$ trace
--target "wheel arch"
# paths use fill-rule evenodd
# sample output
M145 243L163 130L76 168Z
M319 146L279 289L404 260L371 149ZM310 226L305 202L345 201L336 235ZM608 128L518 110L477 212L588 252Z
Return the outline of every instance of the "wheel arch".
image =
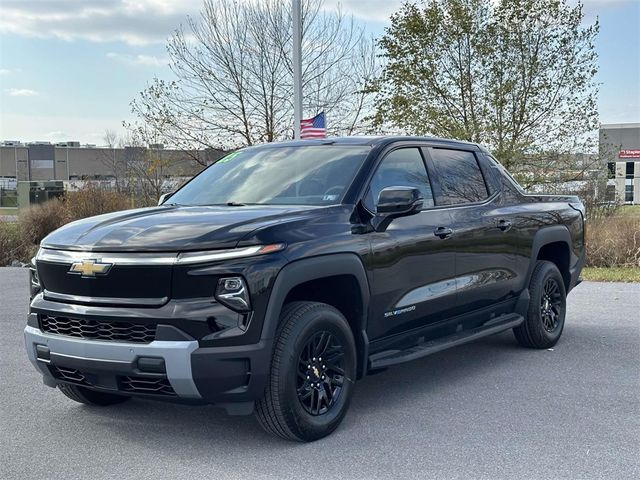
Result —
M570 288L571 278L572 253L571 248L572 242L570 233L568 229L565 225L556 225L543 228L536 233L534 237L532 247L526 285L529 285L530 280L537 261L544 260L554 263L559 269L564 281L565 287L568 293Z
M358 360L357 379L365 375L368 357L367 316L370 294L367 277L361 260L356 254L340 253L307 258L295 261L285 266L276 277L267 306L261 336L263 340L274 338L282 309L287 302L300 300L319 301L334 306L346 317L353 332L357 350ZM334 290L330 292L325 291L329 284Z

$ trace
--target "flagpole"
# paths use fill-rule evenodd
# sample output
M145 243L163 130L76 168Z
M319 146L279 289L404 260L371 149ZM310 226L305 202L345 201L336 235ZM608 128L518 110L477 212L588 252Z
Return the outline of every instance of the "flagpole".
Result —
M293 39L293 57L292 61L293 65L294 107L294 139L300 139L300 123L302 119L302 93L301 70L301 4L300 0L292 0Z

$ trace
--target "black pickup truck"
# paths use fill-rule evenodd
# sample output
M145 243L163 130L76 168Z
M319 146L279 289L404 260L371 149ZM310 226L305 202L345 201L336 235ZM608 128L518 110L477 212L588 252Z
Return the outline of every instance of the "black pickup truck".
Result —
M229 154L161 201L159 206L103 215L70 223L45 238L31 268L31 303L25 334L28 357L44 377L44 382L77 402L93 405L114 405L132 397L221 405L231 414L255 414L265 430L290 440L311 441L333 432L347 411L357 380L370 373L511 328L524 347L549 348L559 340L565 321L567 293L577 284L584 259L584 209L578 197L527 195L497 161L479 145L434 138L390 137L354 137L260 145Z

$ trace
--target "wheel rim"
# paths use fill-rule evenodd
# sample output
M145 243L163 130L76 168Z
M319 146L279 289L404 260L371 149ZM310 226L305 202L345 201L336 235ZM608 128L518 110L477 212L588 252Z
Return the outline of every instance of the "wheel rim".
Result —
M548 332L554 332L557 328L560 321L562 309L562 297L560 288L556 280L552 278L548 278L544 283L540 306L540 313L544 329Z
M299 356L297 382L297 395L301 404L306 411L314 416L321 415L329 411L335 404L339 398L343 388L344 376L344 348L335 335L327 331L322 331L314 334L305 344Z

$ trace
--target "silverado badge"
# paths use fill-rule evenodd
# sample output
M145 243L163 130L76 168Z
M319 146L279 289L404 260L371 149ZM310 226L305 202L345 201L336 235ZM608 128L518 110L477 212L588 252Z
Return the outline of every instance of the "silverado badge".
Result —
M109 271L112 265L113 264L107 263L102 263L98 260L88 259L90 260L83 260L72 264L68 272L68 273L73 274L79 274L83 277L94 277L97 275L106 275Z

